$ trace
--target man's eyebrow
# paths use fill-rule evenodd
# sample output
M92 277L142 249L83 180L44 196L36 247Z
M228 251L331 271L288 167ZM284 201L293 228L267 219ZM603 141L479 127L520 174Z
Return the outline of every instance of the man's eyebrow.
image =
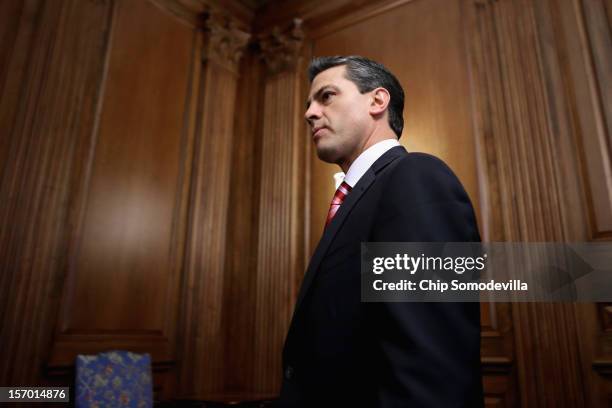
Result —
M329 84L326 84L321 87L314 93L313 98L313 99L317 99L323 91L324 91L328 88L331 88L335 90L336 91L340 90L339 89L333 85ZM305 104L307 109L308 109L311 103L311 99L309 98L306 102Z

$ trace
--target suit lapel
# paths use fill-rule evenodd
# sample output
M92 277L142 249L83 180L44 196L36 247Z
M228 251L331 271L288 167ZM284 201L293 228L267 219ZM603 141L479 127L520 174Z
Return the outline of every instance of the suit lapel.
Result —
M321 263L336 235L353 208L375 180L378 173L385 167L396 159L407 154L405 150L402 146L397 146L384 153L364 174L348 195L331 222L325 229L323 235L316 248L306 272L302 283L296 304L295 311L297 311L303 300L315 277Z

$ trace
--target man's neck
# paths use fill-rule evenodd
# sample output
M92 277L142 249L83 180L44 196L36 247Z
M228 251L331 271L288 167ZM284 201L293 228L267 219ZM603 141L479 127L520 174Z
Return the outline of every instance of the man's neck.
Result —
M338 164L341 168L344 173L347 173L349 168L356 159L365 151L372 146L384 140L392 139L396 139L396 135L392 133L390 134L386 133L374 134L374 132L371 136L365 139L361 147L348 159Z

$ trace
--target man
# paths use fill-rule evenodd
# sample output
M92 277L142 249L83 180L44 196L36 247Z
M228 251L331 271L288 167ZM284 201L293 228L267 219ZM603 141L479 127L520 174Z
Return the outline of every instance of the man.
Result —
M420 153L407 153L398 141L402 132L404 95L400 83L384 66L362 57L318 57L309 66L311 87L305 115L319 159L338 164L346 175L332 202L324 231L304 278L283 352L284 377L278 405L283 407L479 407L483 405L480 369L480 316L478 303L366 303L360 301L360 242L387 242L480 241L471 202L459 181L445 164L432 156Z

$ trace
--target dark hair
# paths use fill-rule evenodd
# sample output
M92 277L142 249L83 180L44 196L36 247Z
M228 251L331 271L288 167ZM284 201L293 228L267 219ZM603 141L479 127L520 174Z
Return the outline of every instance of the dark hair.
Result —
M313 59L308 67L309 80L312 84L313 79L321 72L330 68L342 65L346 65L346 77L355 84L361 93L368 92L378 87L383 87L390 93L390 100L388 108L388 118L390 126L399 139L402 133L404 122L403 118L404 98L404 92L398 80L386 67L381 64L361 56L326 56Z

